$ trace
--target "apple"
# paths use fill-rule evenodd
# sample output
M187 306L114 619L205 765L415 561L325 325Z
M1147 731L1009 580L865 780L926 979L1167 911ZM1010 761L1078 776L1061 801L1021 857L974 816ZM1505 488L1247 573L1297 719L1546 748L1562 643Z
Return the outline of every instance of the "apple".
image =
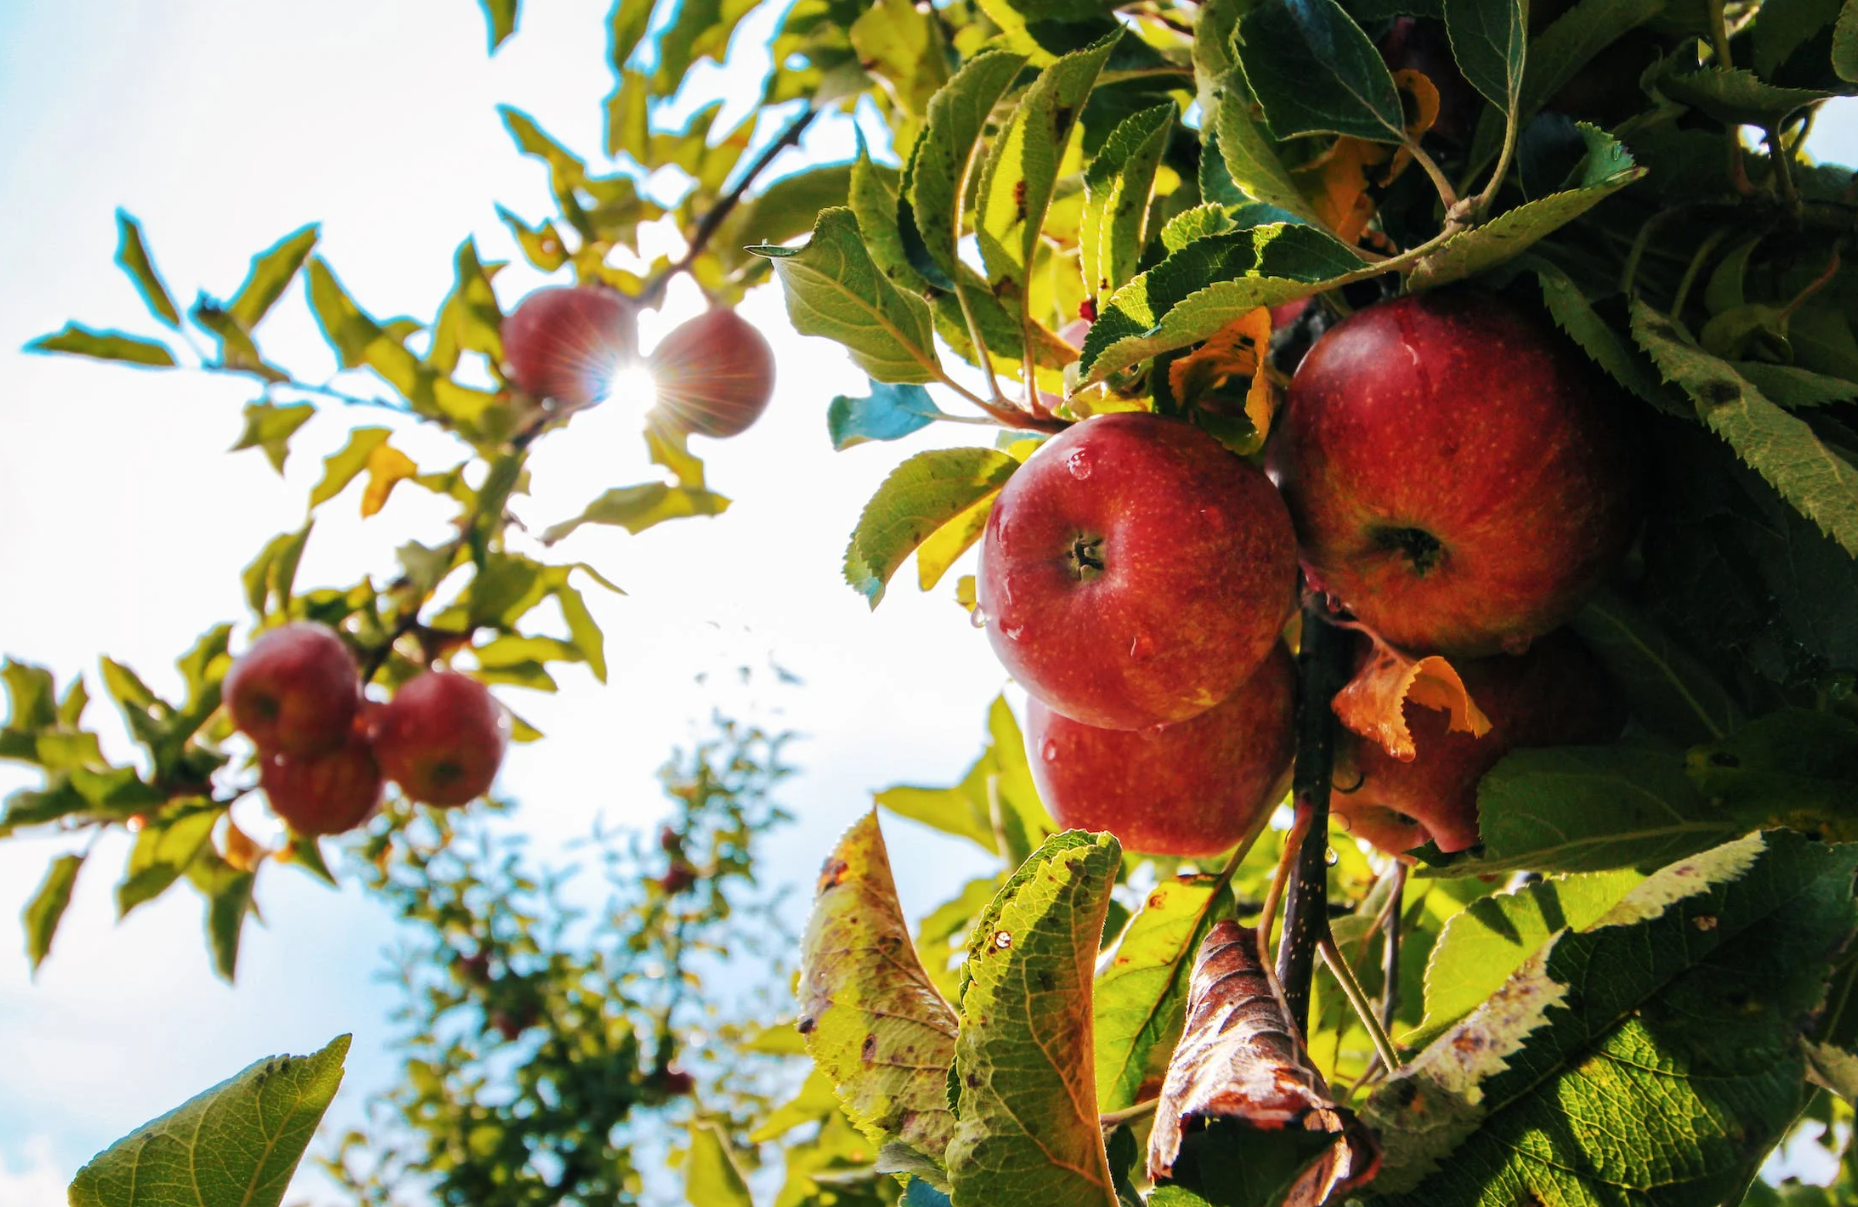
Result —
M983 534L976 599L995 654L1026 690L1053 710L1085 724L1114 729L1137 729L1186 721L1228 698L1268 656L1294 605L1297 569L1294 534L1284 505L1263 474L1188 422L1126 411L1086 419L1048 441L1007 481L992 509Z
M689 430L714 437L729 437L742 433L762 415L772 398L775 370L774 351L757 328L728 307L717 307L676 327L659 342L648 359L660 407Z
M383 777L374 757L372 741L365 719L357 718L342 746L319 754L295 755L273 752L260 758L260 783L274 812L298 835L313 836L340 834L360 826L377 808L383 796Z
M375 754L384 773L413 799L435 806L463 806L489 790L501 763L509 732L508 716L483 685L457 672L441 670L425 672L408 681L380 711L375 738Z
M1618 736L1626 719L1623 703L1593 655L1566 629L1541 638L1522 656L1498 655L1455 663L1469 695L1491 720L1491 730L1481 738L1462 731L1449 731L1447 712L1407 702L1403 713L1414 740L1415 756L1410 762L1398 760L1377 743L1344 730L1339 733L1332 812L1346 821L1352 833L1385 851L1397 854L1432 840L1446 853L1466 849L1479 842L1477 788L1484 775L1511 751L1519 748L1606 743Z
M1544 322L1496 295L1467 289L1405 296L1358 312L1323 335L1300 364L1266 448L1266 468L1281 487L1297 527L1307 578L1391 644L1412 652L1474 655L1524 649L1530 639L1563 624L1625 551L1635 528L1632 459L1615 413L1623 408L1615 391L1575 346Z
M334 750L346 741L361 703L358 666L346 643L331 627L311 622L293 622L263 633L227 672L222 684L222 698L236 728L248 735L262 754L314 755Z
M1294 752L1294 661L1280 642L1256 671L1227 700L1189 720L1149 730L1117 730L1092 727L1059 715L1034 698L1027 710L1027 749L1041 798L1062 827L1112 832L1127 850L1180 857L1208 857L1236 846L1285 795Z
M637 309L636 302L615 290L601 286L545 287L529 294L503 322L501 331L506 372L510 381L525 393L573 408L589 406L607 396L617 372L637 359Z

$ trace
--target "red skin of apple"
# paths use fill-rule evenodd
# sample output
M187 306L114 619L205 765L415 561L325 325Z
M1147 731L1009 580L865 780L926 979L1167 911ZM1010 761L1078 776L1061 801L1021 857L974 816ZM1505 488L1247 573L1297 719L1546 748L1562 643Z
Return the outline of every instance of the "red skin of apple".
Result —
M1542 322L1493 294L1467 290L1411 295L1362 310L1323 335L1300 364L1265 455L1295 519L1308 578L1394 646L1415 652L1469 655L1522 650L1529 640L1564 623L1626 549L1635 526L1632 459L1613 412L1618 397L1577 348Z
M361 703L357 663L345 642L330 627L310 622L294 622L263 633L229 670L222 684L222 698L235 726L251 738L262 754L313 755L330 751L344 744Z
M1403 711L1417 751L1412 762L1397 760L1375 741L1341 731L1331 811L1348 822L1351 833L1390 853L1402 853L1433 839L1444 852L1462 851L1478 843L1477 783L1510 751L1521 748L1606 743L1618 737L1626 718L1623 703L1592 654L1570 633L1563 629L1538 641L1522 656L1498 655L1455 663L1469 694L1491 721L1491 730L1481 738L1449 730L1447 712L1408 703Z
M410 797L431 805L447 807L464 805L488 792L500 766L508 736L507 715L483 685L463 675L444 670L426 672L407 682L379 712L375 740L375 756L386 775Z
M380 806L385 782L374 757L371 737L365 720L357 718L342 746L320 754L301 756L273 753L261 758L259 779L273 810L298 835L313 836L339 834L360 826Z
M606 397L616 372L637 360L637 307L631 299L608 287L579 285L542 288L526 296L504 321L501 330L506 371L511 382L526 393L571 407L586 407Z
M1236 846L1284 796L1294 754L1294 661L1280 643L1246 682L1223 703L1187 721L1151 730L1111 730L1088 726L1059 715L1033 698L1027 712L1027 744L1032 771L1044 801L1061 827L1112 832L1127 850L1180 857L1208 857Z
M1116 413L1085 420L1048 441L1007 481L986 522L976 595L992 646L1006 668L1030 694L1067 718L1110 729L1138 729L1188 720L1230 696L1269 655L1294 604L1296 565L1293 531L1282 502L1263 474L1188 423L1144 413Z
M691 431L722 438L738 435L754 423L766 409L773 394L775 363L772 348L758 329L731 309L718 307L673 329L654 349L648 361L657 390L658 404Z

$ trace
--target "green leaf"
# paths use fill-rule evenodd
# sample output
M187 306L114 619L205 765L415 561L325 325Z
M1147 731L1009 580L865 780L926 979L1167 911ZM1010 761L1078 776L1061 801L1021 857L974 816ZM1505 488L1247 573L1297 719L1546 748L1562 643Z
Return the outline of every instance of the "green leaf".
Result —
M728 1144L721 1132L713 1123L693 1123L690 1128L691 1143L683 1168L686 1200L693 1207L754 1207L753 1200Z
M456 370L462 352L480 353L492 365L502 365L503 347L500 333L503 316L491 285L495 266L487 267L480 262L474 240L467 237L454 255L455 284L442 304L432 328L430 347L424 359L438 372L448 376Z
M1784 831L1749 836L1653 874L1587 930L1564 932L1519 968L1497 993L1377 1090L1364 1114L1385 1145L1376 1198L1392 1207L1433 1207L1522 1202L1656 1202L1674 1207L1711 1207L1740 1192L1750 1166L1794 1119L1804 1098L1800 1029L1824 993L1827 970L1853 927L1852 879L1858 847L1809 842Z
M536 227L530 227L511 211L499 204L497 214L516 239L526 258L533 266L545 273L552 273L568 262L567 250L552 222L546 221Z
M597 681L603 684L607 682L607 666L604 653L604 635L588 608L580 591L564 582L555 588L553 592L566 624L574 647L585 661Z
M1093 1064L1081 1055L1094 1049L1090 977L1122 851L1112 836L1070 831L1047 840L1011 878L971 931L951 1088L957 1099L957 1125L946 1155L954 1201L964 1204L1040 1203L1041 1207L1118 1207L1097 1115Z
M146 367L166 368L178 365L172 352L161 343L110 330L95 330L74 322L69 322L59 332L37 338L25 345L27 351L76 355Z
M1426 963L1425 1020L1400 1042L1407 1047L1427 1045L1499 990L1507 979L1555 935L1566 929L1585 930L1645 878L1637 871L1623 870L1583 875L1559 876L1475 900L1448 920Z
M180 315L149 254L139 221L120 208L116 212L119 243L113 260L130 277L151 313L171 328L178 330L180 326Z
M955 897L932 910L920 920L916 940L919 957L932 981L947 998L959 996L960 976L957 955L965 958L967 934L971 923L983 913L1002 885L1006 873L971 879Z
M1171 102L1133 114L1117 126L1085 174L1085 207L1080 242L1085 289L1096 297L1100 308L1111 294L1133 276L1142 253L1156 174L1173 128L1175 109Z
M922 134L915 145L903 183L903 200L909 205L926 254L947 281L952 282L959 271L956 244L963 231L970 176L990 114L1027 62L1025 56L990 48L974 55L930 100Z
M1545 262L1535 262L1530 265L1537 275L1545 304L1558 327L1578 344L1586 354L1612 378L1642 400L1662 410L1672 405L1665 397L1662 381L1655 368L1638 348L1602 319L1575 283L1559 268Z
M910 0L876 0L846 30L864 68L890 82L892 94L905 114L923 114L932 96L949 79L948 56L935 16L918 10Z
M116 898L119 918L126 916L135 907L164 893L184 872L204 847L224 810L220 808L196 808L170 820L149 820L137 834L128 859L123 880L116 887Z
M271 539L256 558L240 573L247 601L253 612L261 619L270 614L287 612L297 568L314 522L306 522L304 527L293 533L281 534Z
M1311 226L1277 223L1203 238L1187 245L1118 290L1088 332L1080 360L1078 388L1104 381L1110 374L1165 351L1200 342L1257 306L1270 306L1307 296L1363 270L1361 260L1340 241Z
M1841 6L1840 0L1764 0L1755 23L1752 38L1754 51L1753 65L1757 75L1770 79L1793 52L1838 18Z
M933 589L957 560L981 539L999 491L993 490L982 496L934 531L919 544L916 550L919 587L925 592Z
M657 44L658 59L654 85L662 96L676 92L693 63L704 56L722 62L730 38L738 22L754 6L755 0L680 0L669 25L659 34Z
M277 1056L262 1060L116 1142L77 1172L69 1191L70 1207L278 1207L317 1125L340 1084L350 1037L343 1035L308 1057Z
M22 915L26 933L27 953L31 969L34 974L48 955L59 923L70 901L76 878L85 858L82 854L68 854L54 858L40 886L28 902Z
M1421 260L1409 277L1410 289L1434 288L1482 272L1509 259L1581 216L1601 201L1646 175L1632 160L1624 146L1597 128L1583 124L1580 129L1590 148L1575 187L1515 207L1485 223L1450 236L1437 249Z
M1235 69L1228 72L1211 91L1213 128L1219 161L1242 196L1280 208L1304 220L1315 222L1314 210L1279 156L1275 142L1263 123L1254 97L1242 74Z
M1842 5L1834 30L1832 49L1832 65L1838 77L1848 82L1858 82L1858 6L1848 1Z
M1157 1090L1181 1033L1194 957L1214 922L1232 914L1231 892L1208 877L1180 877L1158 883L1125 929L1096 981L1094 997L1095 1071L1098 1110L1105 1113L1126 1109Z
M636 535L659 523L678 518L720 515L729 507L730 499L705 489L673 486L662 483L646 483L633 486L610 489L593 502L577 517L551 526L541 535L544 545L553 545L583 525L590 523L622 527Z
M263 399L246 405L243 412L244 430L231 451L260 448L275 470L281 475L288 455L288 443L291 436L315 414L315 407L309 402L279 406Z
M58 724L54 676L50 670L7 657L0 665L0 682L4 682L9 706L5 729L30 735Z
M624 69L633 52L648 30L654 7L654 0L616 0L608 18L608 64L616 75Z
M294 278L319 240L318 224L309 224L288 235L253 258L246 279L235 296L225 307L226 314L246 332L252 331L265 316Z
M1819 90L1780 87L1766 83L1749 70L1706 67L1691 71L1679 71L1673 58L1654 79L1654 86L1667 98L1697 110L1729 126L1754 125L1766 128L1778 126L1790 115L1838 94Z
M1741 817L1807 830L1841 842L1858 838L1858 723L1832 714L1802 709L1785 709L1749 723L1727 737L1689 752L1689 772L1698 789L1714 804Z
M479 0L488 27L489 53L494 54L503 42L516 32L519 13L519 0Z
M1277 140L1315 132L1347 135L1384 143L1402 143L1405 138L1402 102L1392 77L1373 42L1335 0L1266 0L1247 11L1237 24L1233 50L1250 91L1260 106L1271 133Z
M186 870L188 879L207 901L205 928L216 974L230 984L234 982L242 927L247 916L256 913L253 897L255 874L235 868L210 849L202 849Z
M1796 366L1750 361L1736 361L1731 364L1737 374L1750 383L1772 402L1788 410L1811 408L1858 398L1858 383Z
M875 810L845 833L822 869L803 945L800 1029L817 1066L833 1079L846 1114L876 1144L912 1155L911 1169L939 1167L954 1127L945 1085L956 1042L956 1017L916 958L903 915Z
M884 595L886 585L899 566L926 538L986 495L1002 486L1020 464L1008 454L983 447L929 450L911 457L891 473L866 505L845 553L844 571L847 582L875 608Z
M362 427L351 430L348 439L342 448L324 458L325 469L321 481L312 489L309 504L312 509L337 496L366 468L371 454L391 437L391 429L380 427Z
M1634 717L1659 734L1687 744L1716 740L1740 726L1743 713L1733 698L1703 663L1686 651L1648 617L1612 591L1602 590L1588 600L1571 625L1602 663L1611 682L1619 688Z
M1772 404L1728 363L1702 350L1678 325L1639 299L1632 303L1633 333L1668 380L1680 385L1696 404L1698 415L1793 506L1854 557L1858 557L1858 469L1823 444L1810 426Z
M826 336L846 346L854 361L874 380L897 383L921 383L937 380L941 374L934 350L928 305L916 296L900 292L872 261L849 208L830 208L820 212L809 244L797 249L761 245L748 250L770 258L782 283L790 319L801 334Z
M1060 158L1099 73L1122 32L1118 30L1047 67L1024 94L1008 122L995 139L982 170L973 225L992 293L1003 298L1024 323L1029 304L1028 279L1056 182Z
M1443 0L1444 16L1454 56L1465 79L1506 115L1518 111L1524 76L1528 0Z
M943 415L926 390L917 385L894 386L872 381L868 397L835 396L827 408L827 427L834 449L841 450L869 441L887 441L899 439L921 429Z

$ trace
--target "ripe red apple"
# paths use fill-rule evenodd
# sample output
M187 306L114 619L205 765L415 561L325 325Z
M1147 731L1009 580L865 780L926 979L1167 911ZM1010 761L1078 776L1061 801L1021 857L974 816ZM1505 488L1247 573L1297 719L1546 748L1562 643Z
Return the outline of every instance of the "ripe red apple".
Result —
M527 394L572 407L585 407L605 398L618 371L635 361L637 352L637 307L633 300L606 286L545 287L528 295L504 321L501 330L506 371L510 381Z
M502 760L509 730L507 715L483 685L461 674L445 670L425 672L406 683L379 712L374 751L382 769L409 797L436 806L463 806L489 790Z
M223 700L235 726L251 738L262 754L312 755L330 751L344 744L361 703L357 663L345 642L332 628L313 622L293 622L263 633L228 671L222 684Z
M658 404L689 430L714 437L730 437L741 433L754 423L766 409L773 392L775 364L772 348L756 327L727 307L716 307L672 330L654 349L647 361L657 390Z
M1114 729L1137 729L1188 720L1230 696L1268 655L1293 607L1296 582L1294 535L1284 505L1262 473L1221 446L1213 437L1182 421L1129 411L1087 419L1048 441L1007 481L987 520L977 580L977 602L995 653L1027 691L1055 711L1085 724Z
M314 836L343 833L359 826L376 810L383 796L383 778L373 753L372 741L366 723L358 717L344 743L333 750L313 755L267 754L260 761L260 783L274 812L299 835Z
M1468 289L1407 296L1365 309L1325 333L1301 363L1265 453L1295 520L1308 578L1391 644L1416 653L1478 654L1523 648L1530 639L1563 623L1626 549L1634 530L1633 464L1614 412L1618 396L1576 347L1545 323L1495 295Z
M1491 720L1492 728L1483 738L1449 730L1447 712L1407 702L1403 711L1417 751L1411 762L1399 761L1377 743L1344 730L1339 735L1332 812L1348 821L1351 832L1389 853L1403 852L1433 839L1446 853L1465 849L1479 842L1477 792L1478 782L1504 755L1517 748L1606 743L1617 737L1626 719L1623 702L1590 652L1568 631L1560 630L1537 641L1521 656L1498 655L1455 663L1469 695Z
M1033 698L1027 711L1027 747L1039 793L1060 826L1113 833L1127 850L1193 858L1213 855L1237 845L1284 795L1294 753L1294 661L1280 642L1240 688L1219 705L1186 721L1156 729L1116 730L1097 728L1068 719Z

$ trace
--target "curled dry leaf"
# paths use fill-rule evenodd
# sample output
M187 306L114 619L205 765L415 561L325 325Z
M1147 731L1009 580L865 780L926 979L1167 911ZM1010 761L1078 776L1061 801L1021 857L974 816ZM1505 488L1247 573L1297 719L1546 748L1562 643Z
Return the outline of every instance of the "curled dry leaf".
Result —
M1492 723L1471 698L1457 671L1442 657L1435 655L1414 659L1367 632L1373 644L1350 682L1332 700L1335 714L1349 730L1378 743L1393 757L1409 762L1415 757L1415 745L1403 713L1407 702L1445 711L1450 715L1450 730L1481 737L1488 733Z
M1175 399L1182 406L1194 405L1228 415L1226 397L1236 399L1238 391L1225 389L1234 378L1250 378L1243 399L1243 418L1250 423L1251 433L1235 451L1250 453L1262 446L1281 398L1281 388L1268 371L1259 371L1269 348L1272 325L1269 307L1256 307L1221 328L1199 348L1169 365L1169 385ZM1218 401L1209 396L1220 393Z
M1335 1140L1299 1174L1281 1203L1286 1207L1316 1207L1369 1180L1378 1167L1379 1149L1371 1134L1334 1097L1307 1057L1258 961L1256 932L1229 919L1216 923L1200 949L1192 977L1185 1030L1167 1071L1150 1140L1148 1170L1153 1179L1171 1176L1188 1127L1225 1119L1259 1131L1297 1130L1330 1134Z

